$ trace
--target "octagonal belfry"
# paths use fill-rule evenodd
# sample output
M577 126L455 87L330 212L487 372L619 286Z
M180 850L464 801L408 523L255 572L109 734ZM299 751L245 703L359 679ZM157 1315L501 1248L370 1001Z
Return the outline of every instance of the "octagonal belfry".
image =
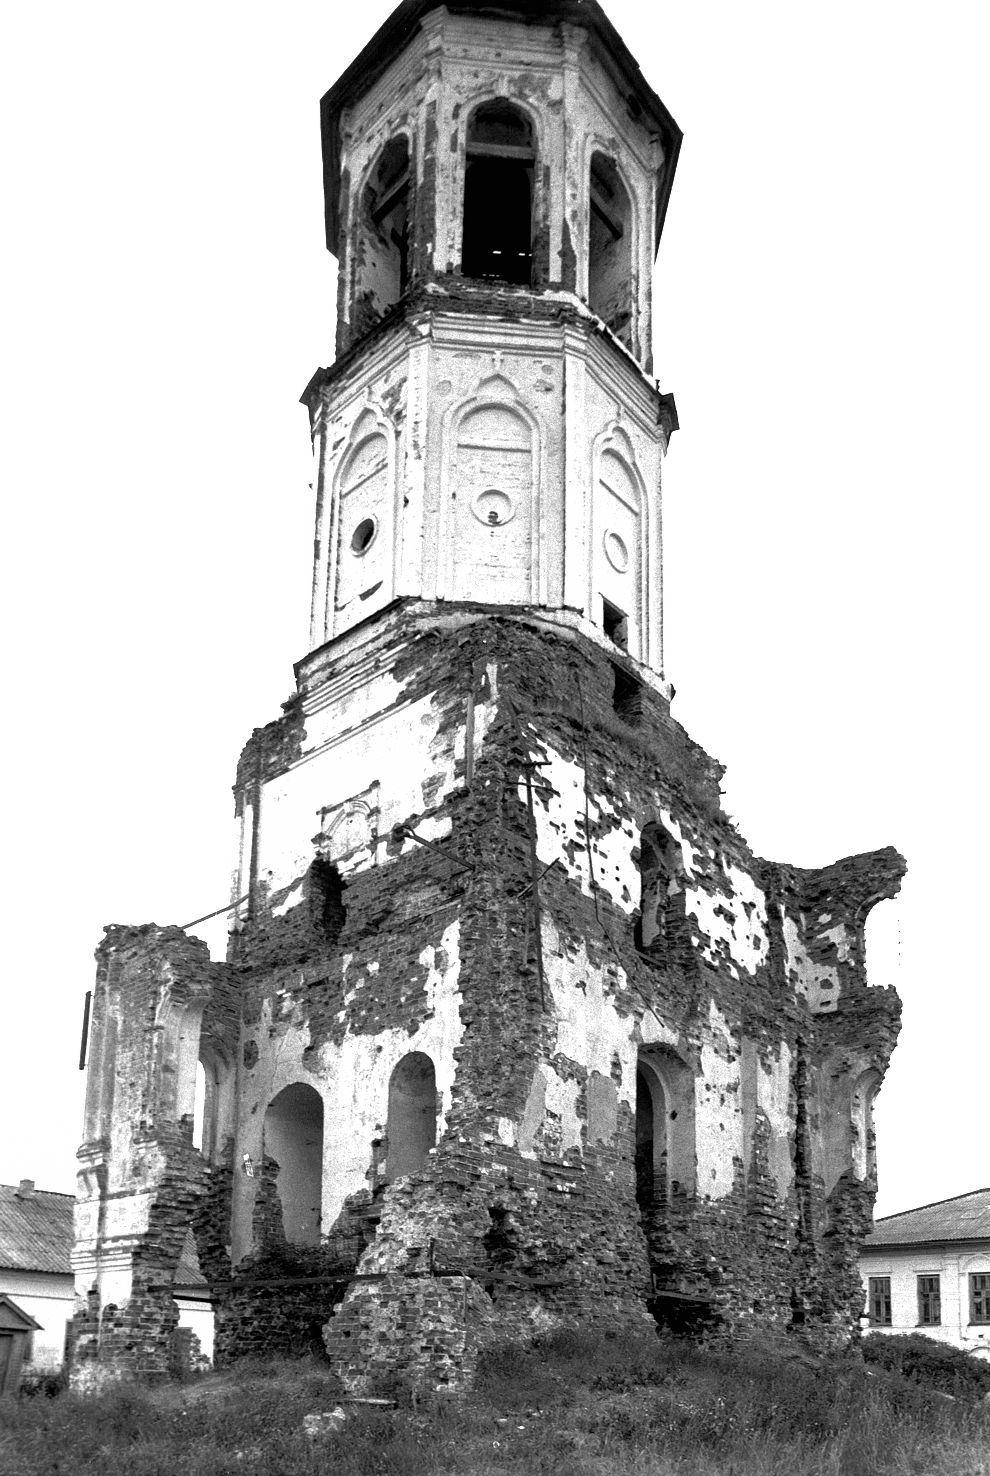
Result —
M650 376L651 274L681 136L595 0L442 4L406 0L323 100L328 245L339 255L338 359L305 389L317 462L311 641L282 714L252 733L237 764L230 951L222 964L176 927L113 927L99 949L77 1214L74 1376L79 1384L132 1371L161 1376L176 1364L175 1271L192 1238L214 1302L217 1358L317 1346L354 1392L401 1378L420 1389L469 1380L479 1349L556 1326L757 1325L841 1341L860 1315L857 1249L877 1188L871 1109L897 1035L898 999L866 981L863 930L871 906L897 891L905 863L890 848L808 870L756 857L720 806L721 768L672 719L662 640L661 466L677 416ZM201 1133L194 1112L197 1061L206 1087Z

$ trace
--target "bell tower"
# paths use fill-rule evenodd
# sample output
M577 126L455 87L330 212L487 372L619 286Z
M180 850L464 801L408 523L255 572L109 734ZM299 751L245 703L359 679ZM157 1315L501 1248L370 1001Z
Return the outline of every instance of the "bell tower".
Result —
M318 649L398 599L540 609L548 619L621 648L663 692L660 464L676 422L673 403L651 380L652 270L682 135L596 5L505 6L496 19L489 6L403 5L327 95L322 105L328 247L339 257L337 364L316 375L306 391L320 465L310 645Z
M218 1359L316 1344L351 1388L367 1392L397 1371L423 1389L469 1380L479 1349L555 1326L763 1325L841 1340L859 1318L858 1238L868 1225L876 1186L871 1109L898 1031L897 997L865 980L863 926L871 905L897 891L904 861L889 848L809 871L756 857L720 806L721 768L672 720L662 641L661 468L677 415L651 377L652 275L681 136L596 0L405 0L322 101L327 243L339 260L337 359L305 388L317 466L311 638L283 713L250 736L237 766L231 944L224 964L177 928L113 927L100 947L77 1223L76 1367L164 1371L173 1355L175 1266L190 1234L214 1298ZM203 1137L194 1144L191 1104L197 1057L206 1080Z

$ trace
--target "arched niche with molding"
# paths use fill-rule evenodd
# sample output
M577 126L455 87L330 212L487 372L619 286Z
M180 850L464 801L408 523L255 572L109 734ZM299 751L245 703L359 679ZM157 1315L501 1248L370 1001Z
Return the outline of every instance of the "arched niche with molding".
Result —
M329 571L325 638L341 633L393 599L395 562L397 551L396 478L396 441L393 424L373 402L369 402L353 424L333 478L333 511L327 560Z
M650 564L651 534L648 500L630 435L615 421L593 443L590 516L591 551L587 608L591 619L614 644L645 663L650 661L652 641L650 602L653 592Z
M540 603L545 581L540 535L541 438L539 421L522 401L517 388L506 376L498 372L482 380L472 395L449 409L444 419L439 520L440 559L436 592L441 597L497 603Z

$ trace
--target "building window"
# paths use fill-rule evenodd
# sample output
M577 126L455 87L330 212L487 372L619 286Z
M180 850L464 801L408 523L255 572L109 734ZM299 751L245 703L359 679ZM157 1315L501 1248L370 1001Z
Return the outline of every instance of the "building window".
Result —
M589 233L588 302L593 312L602 319L623 343L630 347L632 311L632 257L631 202L613 161L597 151L591 159L589 187Z
M935 1273L917 1276L918 1320L920 1326L936 1326L941 1324L940 1288L940 1276Z
M891 1281L889 1276L870 1276L868 1284L868 1315L871 1326L892 1326Z
M479 105L471 117L467 135L462 256L462 273L468 277L495 278L518 285L530 285L532 276L532 217L535 152L532 126L525 116L504 98Z
M969 1277L970 1305L970 1323L990 1324L990 1273L971 1273Z

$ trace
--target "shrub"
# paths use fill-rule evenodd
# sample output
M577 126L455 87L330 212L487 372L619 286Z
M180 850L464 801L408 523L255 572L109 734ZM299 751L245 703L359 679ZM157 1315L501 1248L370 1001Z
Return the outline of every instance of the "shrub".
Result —
M964 1351L917 1333L905 1334L875 1335L865 1338L862 1345L864 1359L868 1363L899 1374L933 1391L969 1399L981 1399L990 1389L990 1363Z

